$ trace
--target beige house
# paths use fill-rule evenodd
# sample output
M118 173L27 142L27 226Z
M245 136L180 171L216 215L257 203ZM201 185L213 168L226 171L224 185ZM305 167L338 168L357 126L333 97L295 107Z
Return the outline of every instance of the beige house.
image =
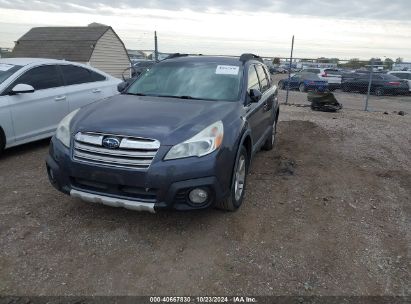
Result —
M110 26L95 24L85 27L41 27L33 28L17 41L12 53L12 57L47 58L65 60L88 64L109 74L117 78L121 78L123 71L130 66L130 60L126 49L120 38Z

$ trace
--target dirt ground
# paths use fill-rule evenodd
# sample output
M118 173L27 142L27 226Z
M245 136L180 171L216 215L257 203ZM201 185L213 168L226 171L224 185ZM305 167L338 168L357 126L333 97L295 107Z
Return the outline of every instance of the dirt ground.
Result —
M216 210L185 213L140 213L77 201L56 191L48 183L44 164L48 143L44 141L8 150L0 160L0 295L7 295L249 295L411 295L410 267L411 163L411 115L401 116L345 110L337 114L314 112L307 108L282 105L275 151L257 153L251 168L244 205L237 213L226 213Z

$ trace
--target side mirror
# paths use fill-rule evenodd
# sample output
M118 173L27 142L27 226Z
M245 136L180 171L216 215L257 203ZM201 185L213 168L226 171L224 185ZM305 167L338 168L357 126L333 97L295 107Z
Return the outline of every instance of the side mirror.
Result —
M17 85L13 87L11 91L11 95L21 94L26 93L31 93L35 92L35 90L31 85L23 84L17 84Z
M259 91L261 90L255 89L251 89L249 94L251 99L251 103L252 102L256 103L257 102L261 99L262 95L263 94Z
M117 87L118 92L122 93L127 87L128 87L129 83L125 81L120 83L119 83Z

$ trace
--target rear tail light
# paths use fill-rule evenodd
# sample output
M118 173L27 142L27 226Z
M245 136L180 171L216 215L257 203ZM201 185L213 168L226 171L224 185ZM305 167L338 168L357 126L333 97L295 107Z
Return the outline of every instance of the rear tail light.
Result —
M315 85L315 82L313 81L311 81L307 84L311 85Z
M401 82L388 82L388 85L394 86L398 86L401 85Z
M325 72L320 76L325 77L327 77L329 75Z

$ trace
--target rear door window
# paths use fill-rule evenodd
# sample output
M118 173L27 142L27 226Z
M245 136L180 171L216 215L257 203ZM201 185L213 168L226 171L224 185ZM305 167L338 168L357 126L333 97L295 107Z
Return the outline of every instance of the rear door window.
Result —
M11 87L13 87L18 84L25 84L30 85L36 90L40 90L54 88L58 87L63 86L63 82L60 74L58 70L56 65L44 65L46 66L41 66L33 68L26 72L13 83Z
M77 66L69 65L61 65L60 68L61 68L66 85L74 85L94 82L98 81L102 81L106 79L106 77L100 74L85 68Z

